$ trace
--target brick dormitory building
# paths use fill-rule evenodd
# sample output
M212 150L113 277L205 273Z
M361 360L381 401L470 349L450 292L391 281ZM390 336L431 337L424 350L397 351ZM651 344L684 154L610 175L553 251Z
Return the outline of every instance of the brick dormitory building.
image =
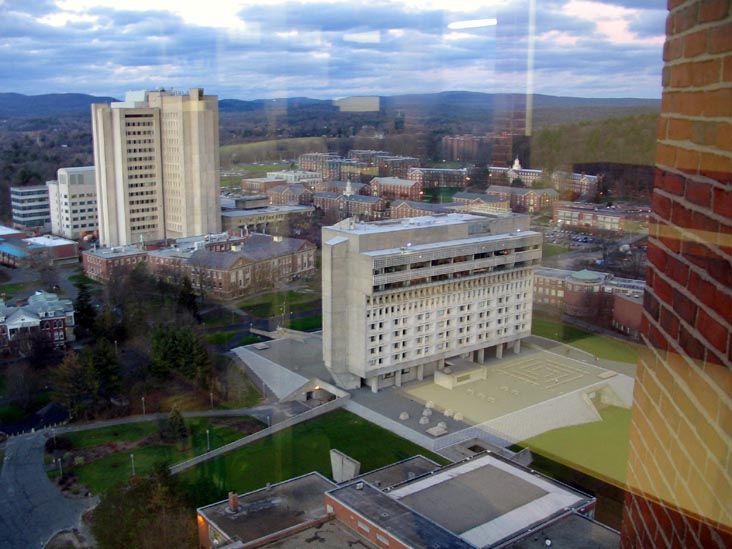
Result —
M312 276L315 272L315 246L306 240L253 233L235 237L224 234L179 239L171 243L164 243L144 249L134 245L90 250L83 252L82 257L85 273L94 280L108 281L115 271L129 271L141 263L146 263L151 273L168 282L180 282L185 276L190 279L195 289L210 297L223 300L236 299L261 289L274 287L279 283Z

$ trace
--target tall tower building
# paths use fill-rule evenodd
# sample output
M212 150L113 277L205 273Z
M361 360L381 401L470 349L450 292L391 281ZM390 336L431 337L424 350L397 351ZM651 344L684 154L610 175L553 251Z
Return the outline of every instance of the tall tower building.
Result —
M100 243L107 246L124 245L146 240L183 237L217 232L221 229L218 173L219 165L218 100L216 96L205 96L201 88L193 88L186 94L163 91L142 91L128 92L124 102L91 105L99 216Z
M641 331L647 347L638 364L631 423L627 497L622 529L623 548L683 547L688 548L732 547L732 40L732 14L729 2L679 0L670 2L664 57L662 109L659 120L655 179L649 235L645 301Z

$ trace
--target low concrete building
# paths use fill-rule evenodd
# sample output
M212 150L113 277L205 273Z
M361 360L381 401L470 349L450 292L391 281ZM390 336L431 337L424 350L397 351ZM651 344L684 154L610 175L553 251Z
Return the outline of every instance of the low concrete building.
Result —
M264 208L269 206L269 198L267 194L248 195L244 195L236 193L224 192L220 196L222 210L243 210L259 208Z
M274 233L296 235L310 225L314 210L313 206L289 205L280 205L261 208L225 210L222 213L222 229L229 232L249 231L270 234Z
M67 343L74 341L74 309L71 300L58 298L56 294L39 291L30 297L26 305L11 306L5 303L4 299L0 298L0 353L6 355L27 355L39 339L45 344L56 349L64 349Z

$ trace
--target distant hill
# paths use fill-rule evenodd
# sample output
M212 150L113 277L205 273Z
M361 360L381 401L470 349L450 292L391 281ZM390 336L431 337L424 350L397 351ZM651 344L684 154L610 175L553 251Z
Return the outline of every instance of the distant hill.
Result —
M597 120L586 120L581 122L544 127L534 133L531 146L531 166L545 170L568 169L578 164L603 163L616 163L640 165L653 165L656 145L656 130L658 114L643 114L643 115Z
M0 93L0 118L18 118L54 116L80 113L89 114L90 105L94 103L116 101L116 99L109 97L99 97L90 95L70 93L62 94L50 94L29 96L15 93Z

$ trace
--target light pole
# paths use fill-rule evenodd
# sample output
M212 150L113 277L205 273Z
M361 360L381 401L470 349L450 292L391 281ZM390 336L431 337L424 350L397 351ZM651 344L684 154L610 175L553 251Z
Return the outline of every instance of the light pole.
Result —
M207 451L210 451L210 433L209 429L206 429L207 445Z
M141 398L142 406L142 411L143 415L146 415L145 398L144 394Z
M214 406L213 401L213 392L211 389L210 394L210 404L212 410Z
M135 472L135 468L134 455L132 452L130 455L131 460L132 474L133 478L134 477L136 473Z
M63 476L62 459L63 458L58 458L54 460L58 463L57 464L59 471L60 476Z

